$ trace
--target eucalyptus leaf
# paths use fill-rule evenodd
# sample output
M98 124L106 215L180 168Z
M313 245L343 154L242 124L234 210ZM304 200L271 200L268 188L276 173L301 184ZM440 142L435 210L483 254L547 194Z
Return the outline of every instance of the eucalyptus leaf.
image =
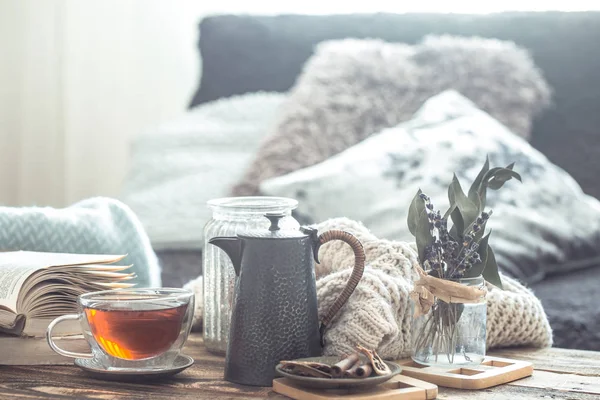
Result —
M449 232L450 236L456 239L461 238L464 231L464 219L463 219L459 209L457 207L455 195L452 185L448 186L448 197L450 206L448 210L445 214L446 219L449 215L453 224Z
M418 222L421 211L425 210L425 205L424 201L420 197L422 192L420 188L417 193L414 197L410 205L407 218L407 222L409 230L413 236L416 236Z
M496 172L492 178L488 183L488 187L494 190L498 190L508 181L512 178L514 178L522 182L522 177L511 169L505 168Z
M483 181L485 175L489 170L489 158L490 157L486 156L486 160L482 168L475 179L470 188L468 194L469 199L475 203L476 200L479 200L480 205L479 214L483 211L483 207L485 207L484 201L481 201L481 192L480 187Z
M453 212L456 207L456 204L452 204L443 216L444 219L446 219L450 217L452 212Z
M450 202L456 204L457 209L459 210L463 220L463 227L459 230L460 227L457 227L458 232L461 236L465 233L465 229L471 226L475 221L479 215L479 199L477 198L476 202L471 201L463 191L459 181L455 174L454 174L452 182L449 187L449 191L448 193Z
M464 231L464 220L458 207L454 207L454 208L451 214L451 218L453 225L449 231L450 236L456 240L460 242L462 239Z
M495 167L491 169L487 171L487 172L484 176L484 177L481 183L485 185L489 180L493 178L496 173L501 170L505 168L502 167Z
M488 242L491 231L480 240L477 252L480 256L481 262L473 266L465 272L465 277L476 277L482 274L486 266L487 259L488 253Z
M482 274L483 278L488 282L501 289L504 289L499 275L498 268L494 253L491 247L488 244L487 258L485 267Z
M433 237L429 228L429 221L426 208L420 212L415 237L418 251L419 259L423 266L425 262L425 248L433 243Z

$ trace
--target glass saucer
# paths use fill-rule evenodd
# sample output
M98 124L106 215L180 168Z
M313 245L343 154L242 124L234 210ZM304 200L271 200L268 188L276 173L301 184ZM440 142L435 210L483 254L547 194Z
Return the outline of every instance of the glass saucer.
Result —
M153 379L151 380L163 379L174 375L186 369L195 363L192 357L179 354L171 367L160 369L109 369L104 368L98 361L91 359L78 358L74 360L74 364L79 367L92 377L97 379L117 381L139 381Z

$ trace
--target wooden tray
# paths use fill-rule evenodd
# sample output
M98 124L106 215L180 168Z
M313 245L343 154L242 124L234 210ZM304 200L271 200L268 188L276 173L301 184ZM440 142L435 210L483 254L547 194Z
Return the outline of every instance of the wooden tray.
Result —
M366 389L336 389L332 390L316 389L307 388L295 385L293 382L286 378L281 378L273 380L273 391L284 395L293 399L302 400L327 400L332 399L355 400L364 400L368 399L379 400L389 399L406 400L423 400L436 399L438 390L436 385L407 376L397 375L388 381L377 386Z
M526 377L531 376L533 372L533 364L529 362L487 356L480 365L472 367L445 368L421 365L410 359L396 362L403 368L401 374L409 376L429 382L434 383L439 386L461 389L483 389L510 382Z

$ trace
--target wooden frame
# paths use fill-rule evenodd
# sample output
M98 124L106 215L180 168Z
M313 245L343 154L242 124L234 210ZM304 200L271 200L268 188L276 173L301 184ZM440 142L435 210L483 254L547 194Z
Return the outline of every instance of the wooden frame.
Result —
M364 400L368 399L377 400L426 400L435 399L438 393L438 389L436 385L403 375L397 375L388 381L374 387L362 389L340 389L336 390L310 389L295 385L293 382L286 378L275 379L273 382L273 391L298 400L328 400L332 399L355 400Z
M396 362L403 368L401 374L433 383L439 386L461 389L470 389L474 390L487 388L514 381L529 376L533 375L533 364L526 361L520 361L511 359L487 356L480 365L472 367L466 367L446 368L421 365L410 359Z

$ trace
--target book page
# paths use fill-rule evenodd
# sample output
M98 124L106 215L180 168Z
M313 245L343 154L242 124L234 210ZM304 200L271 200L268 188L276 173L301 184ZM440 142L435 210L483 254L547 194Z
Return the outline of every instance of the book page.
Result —
M42 269L74 265L111 263L122 259L126 256L120 255L100 255L78 254L50 253L19 251L14 252L4 252L0 253L0 305L17 313L17 307L20 289L25 281L36 271Z
M118 265L96 264L88 264L84 265L79 265L71 266L71 270L75 270L75 271L79 270L90 271L108 271L119 272L128 269L133 265Z
M14 252L8 252L0 253L0 267L6 259L23 264L38 265L45 267L93 264L110 264L122 260L126 255L102 255L80 254L58 253L39 252L19 251Z
M15 314L9 311L3 310L5 309L0 309L0 333L5 333L13 335L19 335L23 330L25 326L26 320L25 316L22 314Z
M17 304L20 288L28 277L36 271L44 268L40 266L32 266L29 264L24 264L7 262L0 258L0 306L5 307L14 312L17 313Z

